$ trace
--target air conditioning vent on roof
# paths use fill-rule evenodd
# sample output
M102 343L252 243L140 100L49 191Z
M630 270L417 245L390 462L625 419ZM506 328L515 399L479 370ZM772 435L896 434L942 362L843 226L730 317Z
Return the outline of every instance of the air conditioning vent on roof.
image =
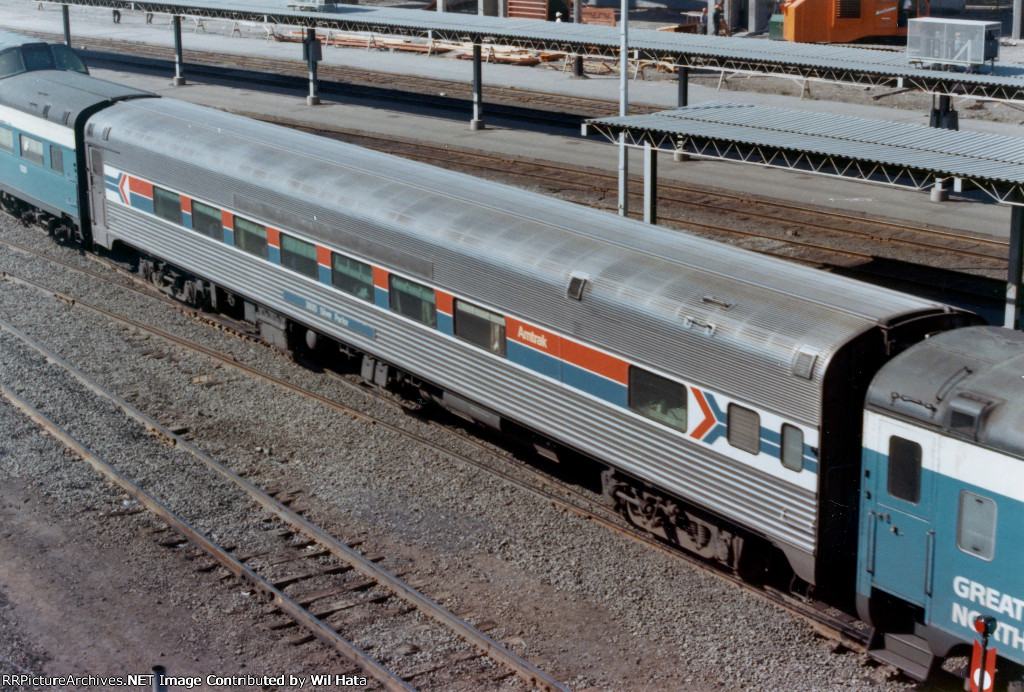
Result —
M587 281L586 277L578 276L573 275L571 278L566 295L571 299L581 301L583 292Z
M797 354L793 364L792 372L795 376L810 380L812 377L817 358L817 354L807 350L801 349Z
M43 107L42 112L42 117L46 118L49 114L51 106L52 105L48 104Z
M961 393L950 401L950 415L949 426L950 430L966 435L976 439L982 418L993 405L993 402L967 393Z

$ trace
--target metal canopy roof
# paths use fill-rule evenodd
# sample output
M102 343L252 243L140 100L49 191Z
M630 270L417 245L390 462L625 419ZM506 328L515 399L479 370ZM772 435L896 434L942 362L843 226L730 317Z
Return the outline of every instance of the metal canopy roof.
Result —
M923 126L835 115L722 102L711 102L653 114L590 120L584 125L584 134L602 134L614 141L625 132L627 144L683 152L697 156L722 159L920 189L930 188L940 179L955 178L980 189L999 202L1024 205L1024 139L990 134L943 130Z
M629 32L629 44L642 60L667 60L680 66L796 77L804 79L871 85L888 85L900 79L904 86L935 93L1024 102L1024 65L1006 64L996 66L994 75L920 69L910 65L902 52L689 34L634 29ZM106 7L130 7L139 10L177 15L263 22L346 31L364 31L459 41L487 42L532 49L606 56L618 55L619 28L390 8L339 6L329 12L306 12L277 7L209 0L174 2L151 0L60 0L61 4Z

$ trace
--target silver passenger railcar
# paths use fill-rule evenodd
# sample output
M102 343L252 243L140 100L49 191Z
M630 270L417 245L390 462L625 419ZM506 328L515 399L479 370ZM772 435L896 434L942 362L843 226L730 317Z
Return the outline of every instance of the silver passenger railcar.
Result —
M637 524L735 568L756 570L778 548L803 581L854 592L861 412L869 376L892 355L930 333L969 323L974 318L942 305L546 197L169 99L146 99L115 104L91 117L84 136L91 175L107 184L93 196L93 238L106 248L121 242L191 273L188 294L243 301L247 316L281 344L337 342L362 354L364 374L382 384L404 377L461 415L499 428L508 420L610 465L604 489Z

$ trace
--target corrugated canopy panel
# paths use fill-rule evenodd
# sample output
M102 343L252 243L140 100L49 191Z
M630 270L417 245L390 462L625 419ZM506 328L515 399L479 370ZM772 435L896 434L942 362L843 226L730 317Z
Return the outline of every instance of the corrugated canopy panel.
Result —
M616 27L490 17L472 14L442 13L419 10L342 5L320 12L294 10L275 5L234 3L217 0L192 0L188 2L163 2L159 0L141 0L132 4L138 9L185 15L213 16L258 21L275 21L303 26L328 28L356 24L380 31L424 36L433 31L458 34L467 38L487 37L547 45L561 44L612 49L620 45L620 30ZM951 76L959 83L1024 88L1024 65L996 64L995 73L973 74L921 69L910 64L903 51L895 51L665 32L632 28L629 32L629 48L649 54L705 57L723 60L855 72L887 76L932 79ZM112 6L124 4L118 0L69 0L70 4L94 6Z
M916 125L837 115L722 102L711 102L653 114L590 120L589 123L618 130L627 129L638 134L645 132L708 138L729 142L786 149L795 152L827 156L838 156L874 163L932 171L948 176L970 179L1018 184L1024 183L1024 138L939 129Z

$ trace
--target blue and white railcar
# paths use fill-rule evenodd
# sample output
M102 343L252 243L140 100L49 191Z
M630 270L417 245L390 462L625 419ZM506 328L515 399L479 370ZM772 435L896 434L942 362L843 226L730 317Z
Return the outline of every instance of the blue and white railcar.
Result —
M973 639L973 620L979 614L996 616L999 624L992 643L1003 657L1024 665L1024 333L993 327L971 327L934 336L903 353L881 369L869 390L865 418L858 597L860 616L887 633L874 644L879 656L924 680L935 661Z
M307 330L359 350L367 377L386 382L390 372L417 382L462 415L494 426L509 420L609 464L606 490L636 522L689 548L740 569L747 557L780 551L800 580L853 597L855 569L861 411L869 373L907 344L974 319L952 308L538 195L169 99L141 99L113 104L90 118L85 141L94 177L103 171L107 194L94 197L94 240L105 247L122 242L244 299L247 314L271 340Z
M88 218L83 218L87 191L86 182L79 177L79 170L85 170L83 153L77 146L87 119L94 112L117 100L147 96L151 94L93 78L77 71L29 71L7 77L0 84L0 186L5 209L17 213L28 213L45 218L51 227L88 232Z

